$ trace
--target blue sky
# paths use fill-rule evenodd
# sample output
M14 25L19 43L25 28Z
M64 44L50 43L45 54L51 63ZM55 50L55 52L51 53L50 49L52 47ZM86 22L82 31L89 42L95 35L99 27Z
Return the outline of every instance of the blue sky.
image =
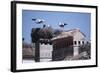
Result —
M67 24L64 28L64 30L68 30L78 28L85 34L87 39L89 40L90 38L90 32L91 28L90 30L91 26L91 14L89 13L85 13L71 12L57 12L51 11L53 12L49 11L43 11L29 10L23 10L22 13L22 37L26 38L25 39L25 42L31 43L31 35L30 37L31 29L33 28L42 27L42 26L41 24L37 25L32 21L32 18L37 18L44 19L48 25L49 25L53 28L55 29L59 29L60 27L58 25L59 22L64 22L68 24L68 26Z

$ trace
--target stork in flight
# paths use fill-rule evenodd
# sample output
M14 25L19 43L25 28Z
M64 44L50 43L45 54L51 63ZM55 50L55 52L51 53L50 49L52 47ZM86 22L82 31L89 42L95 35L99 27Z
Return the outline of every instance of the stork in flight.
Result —
M35 18L31 19L37 24L38 24L44 23L45 20L41 19L35 19L37 18L33 19Z
M58 23L59 27L64 28L67 24L68 26L68 24L60 22L59 21L59 25Z
M43 24L43 28L47 27L46 26L45 22L44 24L45 20L41 19L35 19L37 18L33 19L32 20L37 24Z

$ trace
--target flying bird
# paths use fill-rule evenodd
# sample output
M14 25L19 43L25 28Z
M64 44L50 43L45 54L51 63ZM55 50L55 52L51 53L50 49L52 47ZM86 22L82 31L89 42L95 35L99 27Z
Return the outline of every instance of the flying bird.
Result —
M36 24L40 24L44 22L46 20L40 19L32 19Z
M64 28L65 25L69 25L68 24L60 22L59 21L59 25L58 23L59 27Z

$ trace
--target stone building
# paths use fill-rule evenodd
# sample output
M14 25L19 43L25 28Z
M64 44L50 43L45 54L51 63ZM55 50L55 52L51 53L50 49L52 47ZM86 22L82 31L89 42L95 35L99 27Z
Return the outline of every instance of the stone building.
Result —
M57 61L58 60L62 60L67 56L75 56L79 55L79 46L86 43L85 37L87 37L83 34L85 33L83 33L78 29L74 29L66 31L65 31L60 34L56 37L52 38L53 44L52 42L53 47L52 58L52 60Z
M49 43L45 44L40 44L40 58L43 58L48 60L49 62L50 60L55 61L64 60L65 57L70 56L75 56L79 55L79 46L86 43L85 37L87 37L78 29L71 29L73 30L64 31L60 34L58 36L54 37L51 39L52 43L51 46Z
M48 40L48 38L40 38L38 35L40 34L34 36L36 37L37 36L39 37L38 41L33 42L35 41L34 40L36 38L33 38L34 35L32 35L33 43L35 47L33 48L35 49L34 52L34 58L36 62L45 61L57 61L64 60L65 57L70 56L75 56L79 55L79 49L80 45L82 45L86 43L88 41L84 40L86 39L86 36L78 29L70 29L72 30L63 31L59 34L58 35L51 38L51 36ZM32 49L30 50L32 51ZM32 52L30 53L32 54Z

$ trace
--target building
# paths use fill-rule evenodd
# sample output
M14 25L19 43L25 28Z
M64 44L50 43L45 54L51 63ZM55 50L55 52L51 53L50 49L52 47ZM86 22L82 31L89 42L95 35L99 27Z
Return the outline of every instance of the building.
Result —
M51 45L48 43L44 44L40 44L40 58L43 58L49 60L47 61L51 61L51 59L54 61L64 60L65 57L70 56L75 56L79 55L79 46L85 44L86 42L85 37L87 37L83 34L85 33L83 33L78 29L71 29L73 30L64 31L60 34L58 36L54 37L51 39L52 43Z
M86 43L87 43L85 34L83 33L78 29L70 29L72 30L64 31L63 31L59 34L58 35L48 39L49 38L39 38L38 41L34 42L33 43L35 47L33 48L35 49L34 52L34 58L36 62L45 61L57 61L64 60L66 57L71 56L75 56L79 55L79 50L80 52L79 48L81 44L82 45ZM34 38L33 37L32 35L32 38L33 39L36 39ZM31 53L32 55L32 52Z
M85 37L87 37L83 34L85 33L83 33L78 29L71 29L73 30L64 31L56 37L52 38L53 44L52 42L53 46L52 59L53 60L55 61L62 60L67 56L75 56L79 55L79 46L86 43Z

